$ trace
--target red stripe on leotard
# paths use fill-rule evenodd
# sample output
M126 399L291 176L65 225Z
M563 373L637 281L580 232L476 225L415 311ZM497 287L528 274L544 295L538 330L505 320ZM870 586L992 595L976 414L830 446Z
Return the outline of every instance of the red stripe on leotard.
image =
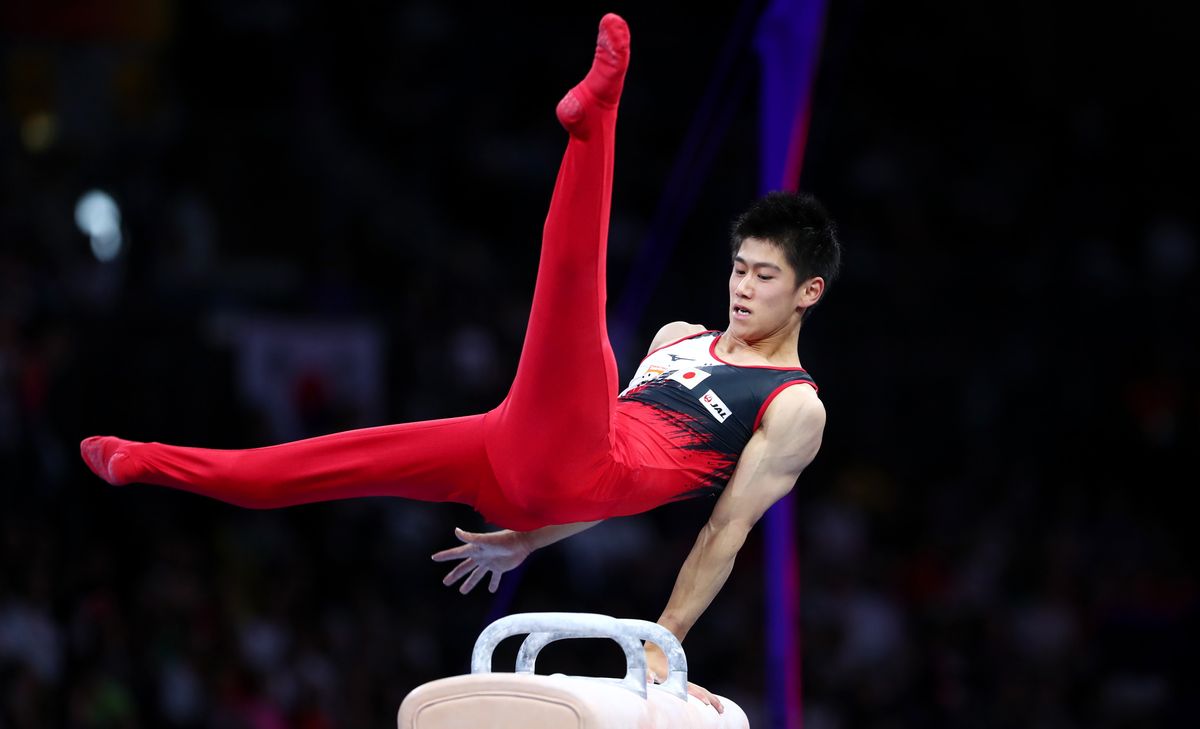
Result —
M759 410L756 416L752 430L757 431L769 405L782 391L790 387L801 384L812 386L815 392L819 390L815 382L807 380L796 380L781 385L771 392L764 401Z

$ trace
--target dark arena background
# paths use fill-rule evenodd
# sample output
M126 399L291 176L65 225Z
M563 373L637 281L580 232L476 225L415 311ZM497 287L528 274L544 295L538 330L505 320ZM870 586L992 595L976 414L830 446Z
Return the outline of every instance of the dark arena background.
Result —
M639 301L615 344L625 380L659 325L676 319L725 326L729 222L760 193L760 70L753 32L768 3L521 3L275 0L6 0L0 14L0 727L385 728L413 686L467 670L472 641L488 620L510 611L579 610L655 620L712 501L687 502L611 522L534 555L497 595L446 588L430 553L454 545L452 528L490 529L470 508L377 498L254 512L159 487L108 487L83 466L77 443L92 433L211 447L251 447L354 427L482 412L505 396L523 337L546 206L565 139L553 106L587 69L600 15L619 11L632 27L632 62L620 115L609 261L610 315L622 301ZM821 197L838 221L846 252L844 274L803 329L799 350L829 412L823 447L792 498L800 579L803 717L807 729L1197 727L1196 629L1200 597L1190 544L1200 442L1197 143L1195 26L1167 4L951 3L850 0L825 6L800 187ZM693 680L740 703L755 728L784 725L769 707L763 534L756 529L729 582L686 640ZM548 670L617 675L620 652L593 644L546 651Z

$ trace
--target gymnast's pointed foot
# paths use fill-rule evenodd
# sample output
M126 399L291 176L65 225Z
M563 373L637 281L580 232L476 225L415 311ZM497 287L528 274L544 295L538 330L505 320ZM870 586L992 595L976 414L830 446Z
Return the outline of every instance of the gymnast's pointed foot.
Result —
M134 442L110 436L94 436L83 440L80 445L81 454L88 467L98 476L110 484L120 486L134 481L133 465L125 448Z
M628 26L621 17L610 13L603 17L600 24L593 64L586 77L559 102L556 111L558 118L564 127L573 135L586 136L588 112L592 107L614 108L619 100L629 60L630 38Z

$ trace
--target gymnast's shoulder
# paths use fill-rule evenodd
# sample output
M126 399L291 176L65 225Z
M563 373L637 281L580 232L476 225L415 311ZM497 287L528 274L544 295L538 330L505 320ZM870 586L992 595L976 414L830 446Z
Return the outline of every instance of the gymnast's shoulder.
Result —
M781 450L782 454L794 460L800 471L812 460L820 446L826 421L825 407L813 388L804 386L792 386L782 389L768 404L755 437L762 437Z
M674 342L708 330L702 325L679 321L673 321L661 327L653 339L648 349L653 350Z

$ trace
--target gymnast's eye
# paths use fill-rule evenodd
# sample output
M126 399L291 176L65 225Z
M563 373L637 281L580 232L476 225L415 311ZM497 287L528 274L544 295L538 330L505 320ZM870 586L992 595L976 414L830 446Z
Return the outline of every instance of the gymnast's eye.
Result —
M758 278L761 280L766 281L772 280L775 277L762 274L759 274Z
M734 270L734 274L740 276L744 275L746 271L735 268Z

